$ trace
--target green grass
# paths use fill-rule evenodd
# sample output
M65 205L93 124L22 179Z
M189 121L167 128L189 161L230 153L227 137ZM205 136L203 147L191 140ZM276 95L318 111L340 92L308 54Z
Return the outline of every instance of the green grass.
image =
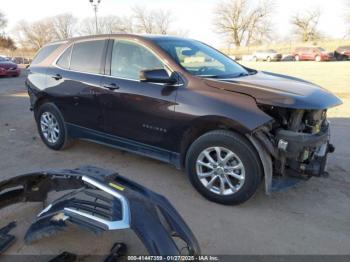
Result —
M230 55L240 56L243 55L247 55L251 54L256 51L261 50L269 49L273 49L280 53L285 54L290 54L293 50L295 48L301 46L312 46L312 45L324 47L323 48L330 52L334 51L337 47L346 45L350 45L350 39L340 39L338 40L334 40L320 41L313 43L301 43L293 42L287 43L271 44L259 46L241 47L237 49L233 48L229 50L221 50L224 52Z

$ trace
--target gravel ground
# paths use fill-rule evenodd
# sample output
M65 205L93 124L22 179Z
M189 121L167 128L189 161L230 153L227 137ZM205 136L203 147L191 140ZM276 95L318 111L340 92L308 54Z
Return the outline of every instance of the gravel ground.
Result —
M29 105L29 101L25 91L24 82L25 76L17 78L0 78L0 160L1 179L32 171L50 168L71 168L88 164L116 170L121 174L134 180L167 197L183 216L196 235L205 254L350 254L350 184L349 169L350 141L349 137L350 123L348 113L331 118L333 142L337 150L329 159L329 178L314 178L305 183L301 183L296 187L284 192L276 193L269 197L264 194L262 186L256 195L245 204L235 207L223 206L207 201L194 190L184 174L171 166L148 158L136 156L122 151L87 142L77 141L67 150L58 152L50 150L40 141ZM127 230L95 236L87 232L74 228L31 245L25 245L21 239L31 220L42 207L40 204L20 204L1 210L0 217L1 225L16 219L19 225L13 232L18 238L17 243L8 250L6 254L57 254L65 250L79 254L105 254L116 240L123 240L129 245L130 253L144 253L144 249L134 234Z

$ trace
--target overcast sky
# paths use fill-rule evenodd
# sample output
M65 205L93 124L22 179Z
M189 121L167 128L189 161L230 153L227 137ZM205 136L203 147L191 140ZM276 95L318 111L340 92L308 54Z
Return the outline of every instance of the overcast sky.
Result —
M213 10L222 0L116 0L102 0L99 11L99 15L110 15L112 14L121 16L130 14L130 6L139 5L145 6L149 8L159 8L172 10L175 20L173 27L174 30L188 31L188 36L208 43L217 46L221 46L223 42L222 37L214 33L214 29L212 25L213 15ZM290 30L289 20L291 15L299 11L319 7L322 13L322 15L319 26L320 30L332 37L339 38L343 38L345 34L344 21L344 12L345 0L276 0L275 14L273 19L276 32L282 37L287 35ZM32 21L62 13L70 13L79 18L84 18L94 15L88 0L0 0L0 10L4 13L9 21L8 32L20 20L24 19L28 21Z

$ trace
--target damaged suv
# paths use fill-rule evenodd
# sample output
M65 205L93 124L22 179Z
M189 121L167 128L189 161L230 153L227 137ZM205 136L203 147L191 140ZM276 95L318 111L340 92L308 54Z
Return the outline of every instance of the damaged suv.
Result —
M256 191L261 180L265 179L266 192L271 193L274 178L285 177L309 178L313 176L322 176L325 172L327 154L335 149L329 142L329 124L326 117L327 109L342 104L338 98L321 87L297 78L254 70L240 65L218 51L198 41L168 36L147 36L119 34L82 37L49 44L41 49L29 68L26 83L39 133L44 143L51 149L61 150L73 139L84 139L111 146L164 161L186 171L193 186L204 196L210 200L224 204L239 204L249 199Z

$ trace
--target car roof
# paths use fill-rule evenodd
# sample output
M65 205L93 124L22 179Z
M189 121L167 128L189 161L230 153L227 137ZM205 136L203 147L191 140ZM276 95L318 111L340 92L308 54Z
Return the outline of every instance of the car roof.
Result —
M119 33L117 34L104 34L92 35L75 37L64 40L60 40L48 43L47 45L57 44L61 43L72 42L83 40L94 39L104 38L115 37L120 37L134 39L141 39L154 41L165 40L184 40L188 38L178 37L180 36L162 35L142 34L133 34Z

